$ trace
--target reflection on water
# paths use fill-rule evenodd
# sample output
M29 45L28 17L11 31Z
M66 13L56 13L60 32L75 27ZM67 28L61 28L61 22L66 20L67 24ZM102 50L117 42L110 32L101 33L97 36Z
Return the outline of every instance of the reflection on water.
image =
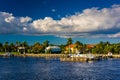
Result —
M0 57L0 80L120 80L120 61L119 59L115 59L107 60L96 62L85 63L75 62L60 62L59 59L47 59L47 60L43 58L39 58L25 57L27 58L18 57L6 58Z

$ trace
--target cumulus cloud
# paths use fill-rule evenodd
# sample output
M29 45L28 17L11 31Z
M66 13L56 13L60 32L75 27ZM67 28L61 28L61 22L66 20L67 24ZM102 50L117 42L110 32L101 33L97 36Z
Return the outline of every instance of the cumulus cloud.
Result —
M61 20L54 20L50 17L46 17L46 18L33 21L34 22L30 24L32 24L32 28L34 28L37 32L48 33L59 36L64 37L91 37L89 36L94 37L109 37L111 33L112 34L115 34L119 32L120 30L120 5L114 5L110 8L105 8L101 9L97 8L92 8L83 10L83 12L81 13L76 13L75 15L71 15L71 16L61 18Z
M32 20L33 19L27 16L26 17L22 17L20 18L20 22L23 23L28 22Z
M54 20L54 19L50 17L46 17L43 19L34 20L31 22L29 22L33 19L29 17L17 17L13 16L13 14L8 13L4 12L0 12L0 31L1 35L3 33L25 33L33 35L52 35L66 38L69 37L83 37L90 38L88 37L96 38L103 37L107 37L111 38L112 37L117 38L115 37L120 37L120 5L111 5L113 6L109 8L105 8L101 9L93 7L94 8L90 8L83 10L80 14L79 12L73 15L61 18L60 20ZM8 30L8 27L10 27L10 30Z
M32 18L26 17L17 17L13 16L13 14L5 12L0 12L0 34L21 34L25 33L25 30L26 32L28 27L29 29L29 22L31 19Z

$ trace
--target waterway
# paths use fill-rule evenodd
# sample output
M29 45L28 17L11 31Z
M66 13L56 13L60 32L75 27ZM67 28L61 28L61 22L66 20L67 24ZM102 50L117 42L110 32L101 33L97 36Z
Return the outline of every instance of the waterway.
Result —
M99 61L91 62L83 62L85 63L79 62L60 62L60 60L58 59L49 59L41 58L25 57L0 57L0 80L120 80L120 59L111 59Z

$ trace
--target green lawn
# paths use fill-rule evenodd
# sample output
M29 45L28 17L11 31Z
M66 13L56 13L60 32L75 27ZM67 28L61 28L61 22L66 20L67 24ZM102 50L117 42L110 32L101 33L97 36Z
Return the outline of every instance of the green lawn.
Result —
M16 54L21 54L18 52L11 52L9 53ZM4 54L6 52L0 52L0 54Z
M0 52L0 54L4 54L6 52Z

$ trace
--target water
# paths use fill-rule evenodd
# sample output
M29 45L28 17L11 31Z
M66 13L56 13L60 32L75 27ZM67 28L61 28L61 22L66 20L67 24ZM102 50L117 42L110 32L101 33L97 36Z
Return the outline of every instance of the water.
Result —
M72 62L60 62L59 59L53 59L47 60L43 58L39 58L25 57L27 58L19 57L14 57L8 58L0 57L0 80L120 80L120 59L115 59L105 60L97 62L88 63Z

